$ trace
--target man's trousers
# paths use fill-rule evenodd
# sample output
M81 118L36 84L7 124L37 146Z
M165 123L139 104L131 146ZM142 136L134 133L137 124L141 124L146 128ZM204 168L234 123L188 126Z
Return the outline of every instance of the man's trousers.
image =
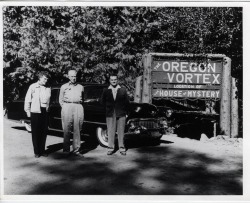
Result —
M84 114L83 107L81 104L69 103L64 103L62 107L62 120L64 135L64 143L63 150L67 152L71 151L70 150L70 138L72 130L73 127L73 151L75 151L79 150L81 143L81 138L80 138L83 122L84 118Z
M119 148L124 148L124 137L125 123L126 119L124 115L124 117L116 117L115 111L112 117L106 117L107 126L108 134L108 147L114 149L115 147L115 135L117 130L118 136L118 144Z
M32 135L32 139L34 151L35 154L39 154L40 155L44 153L45 151L45 146L47 134L48 128L48 118L46 110L46 108L41 107L41 113L31 113L31 121Z

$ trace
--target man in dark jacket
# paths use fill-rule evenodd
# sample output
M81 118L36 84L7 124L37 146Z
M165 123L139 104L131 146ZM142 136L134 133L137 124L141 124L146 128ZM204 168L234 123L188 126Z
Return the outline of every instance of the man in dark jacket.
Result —
M117 129L118 135L118 140L119 150L122 155L126 155L126 151L124 145L124 134L126 118L127 111L129 103L129 100L126 89L121 87L118 83L117 76L116 74L111 74L109 78L110 85L109 87L104 89L101 100L102 104L105 105L106 109L106 117L108 136L108 150L107 154L110 155L114 153L115 145L115 135Z

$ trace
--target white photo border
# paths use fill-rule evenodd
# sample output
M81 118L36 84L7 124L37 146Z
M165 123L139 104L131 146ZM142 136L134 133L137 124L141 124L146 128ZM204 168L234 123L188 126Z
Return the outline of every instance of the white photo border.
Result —
M34 202L38 203L43 202L49 202L53 201L54 203L61 202L82 202L86 203L91 202L105 202L110 203L112 202L117 203L126 202L130 203L135 202L144 202L142 203L153 202L250 202L250 150L250 127L249 123L250 109L250 93L249 89L250 85L250 64L250 22L250 2L238 1L160 1L84 1L55 1L51 2L47 1L0 1L0 44L1 50L3 50L3 15L2 9L6 6L133 6L180 7L243 7L243 87L243 93L244 97L243 104L244 108L243 115L243 170L243 195L234 196L234 195L219 196L215 195L208 196L204 195L191 196L181 195L183 196L163 195L139 195L137 196L131 195L66 195L68 196L52 195L4 195L3 175L4 173L3 146L3 117L2 113L3 101L3 97L0 97L1 112L0 119L0 156L1 160L0 167L1 182L0 189L0 202ZM1 62L0 65L1 68L0 77L3 78L3 51L0 51ZM3 95L3 84L1 81L0 86L0 91Z

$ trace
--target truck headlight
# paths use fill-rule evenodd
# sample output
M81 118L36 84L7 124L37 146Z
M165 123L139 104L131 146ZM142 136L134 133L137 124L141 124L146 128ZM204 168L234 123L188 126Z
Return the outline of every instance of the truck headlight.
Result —
M171 117L172 113L173 115L173 110L172 109L168 109L166 112L166 117Z
M157 112L155 111L151 111L151 115L154 116L155 116Z

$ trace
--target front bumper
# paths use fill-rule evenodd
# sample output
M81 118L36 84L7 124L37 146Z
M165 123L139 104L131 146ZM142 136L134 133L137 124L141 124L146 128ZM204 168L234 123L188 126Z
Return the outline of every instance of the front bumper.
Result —
M156 134L157 132L162 135L165 131L165 126L161 119L149 118L136 118L128 120L127 125L127 133L136 134L151 134L149 135Z

